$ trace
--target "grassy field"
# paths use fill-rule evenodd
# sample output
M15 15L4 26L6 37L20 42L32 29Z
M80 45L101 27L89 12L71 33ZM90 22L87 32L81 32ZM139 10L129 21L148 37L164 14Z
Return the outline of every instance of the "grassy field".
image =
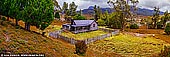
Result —
M134 57L139 57L143 56L141 57L151 56L152 54L156 54L160 52L163 48L164 45L170 45L164 41L157 39L148 37L144 38L137 37L125 34L126 35L121 34L116 36L115 36L108 38L107 38L103 40L97 41L88 45L90 49L91 49L102 52L115 52L122 55L122 56L129 57L127 56Z
M16 29L15 26L10 25L15 23L7 21L6 21L5 20L4 25L1 25L0 23L0 54L3 50L7 50L14 54L19 53L43 53L47 56L45 57L92 57L90 56L99 57L108 57L106 56L113 57L117 57L122 56L115 53L106 53L108 52L103 53L94 51L88 48L86 53L85 56L80 56L76 54L74 54L75 50L75 46L68 43L62 40L58 39L56 39L48 37L44 37L41 35L31 32L26 31L22 29ZM3 35L3 33L7 35L10 40L9 42L6 42L6 36ZM0 22L2 21L1 19Z
M107 34L106 32L99 30L95 31L94 31L82 33L75 34L70 32L62 32L61 35L71 38L73 38L77 40L84 40L85 39L94 37L102 35Z

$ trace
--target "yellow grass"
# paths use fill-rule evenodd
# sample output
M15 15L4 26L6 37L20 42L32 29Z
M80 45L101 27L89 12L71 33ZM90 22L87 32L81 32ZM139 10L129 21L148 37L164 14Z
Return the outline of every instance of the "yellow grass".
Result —
M169 44L162 40L157 39L148 37L146 38L142 38L133 36L126 34L125 35L121 34L120 35L111 37L109 38L107 38L103 40L99 41L89 44L89 48L97 51L104 52L115 52L124 56L137 57L142 57L140 56L144 57L149 56L153 54L155 54L161 52L162 48L163 50L164 45L169 45Z
M95 31L87 32L75 34L70 32L62 32L61 35L71 38L73 38L77 40L83 40L89 38L96 37L101 35L108 34L106 32L99 30Z

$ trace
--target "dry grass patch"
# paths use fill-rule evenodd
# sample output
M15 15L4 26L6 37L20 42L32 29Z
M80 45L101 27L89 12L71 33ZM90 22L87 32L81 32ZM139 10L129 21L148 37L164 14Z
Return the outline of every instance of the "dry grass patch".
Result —
M84 39L96 37L102 35L106 34L108 33L100 30L95 31L87 32L75 34L70 32L62 32L61 35L71 38L73 38L77 40L84 40Z
M111 52L109 53L115 52L122 55L122 56L129 57L127 56L134 57L139 57L143 56L141 57L152 56L150 55L155 54L160 53L164 46L165 45L169 45L169 44L162 40L157 39L148 37L144 38L137 37L126 34L122 35L124 34L120 34L120 35L115 36L102 40L89 44L89 48L90 48L97 51L104 52Z

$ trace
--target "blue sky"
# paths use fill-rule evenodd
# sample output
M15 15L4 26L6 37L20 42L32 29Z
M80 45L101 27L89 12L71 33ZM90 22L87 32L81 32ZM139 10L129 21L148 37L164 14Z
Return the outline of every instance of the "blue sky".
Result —
M56 0L60 3L58 4L62 6L63 4L63 2L72 3L70 2L75 2L76 4L77 6L78 4L78 10L81 9L85 9L89 7L90 6L97 5L103 8L109 7L109 5L107 3L108 0ZM170 0L138 0L139 2L139 4L137 6L141 8L153 9L155 6L160 8L161 11L166 11L167 9L170 13Z

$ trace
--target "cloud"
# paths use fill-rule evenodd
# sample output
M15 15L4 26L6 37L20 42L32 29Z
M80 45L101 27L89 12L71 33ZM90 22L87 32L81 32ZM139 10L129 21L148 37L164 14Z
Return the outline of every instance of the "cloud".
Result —
M70 2L75 2L76 5L78 5L78 10L81 9L85 9L89 7L90 6L98 5L99 6L104 8L109 7L107 3L108 0L58 0L59 3L62 7L63 3L63 2L72 3ZM161 11L164 11L169 10L170 11L169 7L170 9L170 0L139 0L139 4L137 6L142 8L153 9L155 8L153 7L159 7Z
M161 11L163 11L170 10L170 9L167 8L170 7L170 0L139 0L138 8L139 7L148 8L149 9L153 9L155 7L159 7Z

